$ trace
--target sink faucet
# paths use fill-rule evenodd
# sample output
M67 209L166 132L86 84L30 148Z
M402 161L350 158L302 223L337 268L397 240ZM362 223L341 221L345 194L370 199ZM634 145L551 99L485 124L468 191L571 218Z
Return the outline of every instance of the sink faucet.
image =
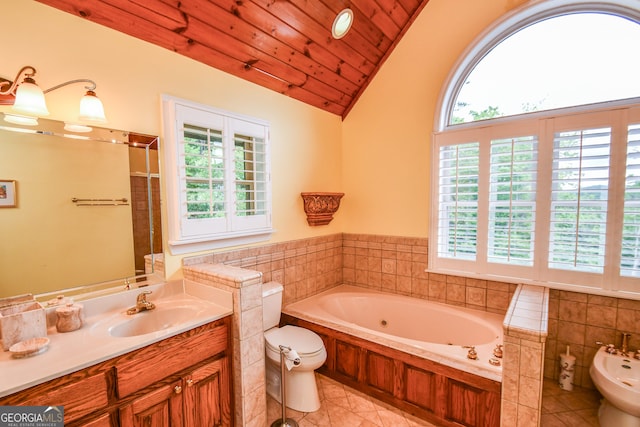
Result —
M625 332L621 333L622 337L621 350L621 355L628 357L628 342L631 335L630 333L623 333Z
M128 309L127 312L128 315L132 315L144 311L151 310L155 309L155 304L146 300L147 295L152 293L152 291L145 291L137 295L136 306Z

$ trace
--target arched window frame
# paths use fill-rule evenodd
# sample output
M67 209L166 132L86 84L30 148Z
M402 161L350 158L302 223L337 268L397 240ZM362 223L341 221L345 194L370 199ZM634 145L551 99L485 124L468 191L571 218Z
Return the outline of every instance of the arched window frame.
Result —
M493 48L512 35L520 30L536 23L550 18L573 13L607 13L640 22L640 11L637 7L637 0L618 0L606 2L598 1L555 0L539 2L516 9L508 13L489 27L475 39L462 54L452 69L444 85L438 101L434 123L436 132L441 132L452 126L474 125L470 123L459 125L449 125L458 94L468 77L476 66ZM488 125L483 121L482 126Z
M452 69L441 91L434 119L434 134L432 160L435 172L432 177L432 216L430 221L429 264L428 271L443 274L450 274L481 279L527 283L593 294L628 298L640 300L640 279L636 277L630 278L621 278L612 273L611 264L606 264L605 271L596 278L588 273L569 272L551 277L547 272L534 269L534 275L520 275L523 268L517 265L502 267L499 272L492 270L485 260L475 267L470 260L451 264L433 261L438 257L438 214L439 204L438 147L448 140L458 140L461 134L472 135L469 140L482 140L481 134L499 134L504 132L506 138L520 133L526 134L536 131L524 130L535 128L539 134L545 134L547 138L554 135L546 125L555 120L573 120L579 114L583 122L586 115L597 120L608 111L620 110L626 119L640 123L640 97L521 114L459 124L450 124L459 91L475 67L490 50L515 33L538 22L551 18L574 13L605 13L640 23L640 13L636 0L588 1L564 0L554 0L528 4L507 14L484 31L463 53ZM609 196L619 201L622 196L620 192L620 177L615 177L611 183L615 188ZM611 157L613 164L618 164L626 155L617 148L615 155ZM488 189L479 190L479 204L485 203ZM550 173L550 165L543 164L540 171L544 176ZM621 133L619 128L614 130L614 138L619 141ZM486 152L479 157L480 162L486 166ZM479 220L486 220L486 211L479 215ZM486 249L479 249L479 256L486 256ZM540 254L536 251L536 262L540 261ZM536 226L537 236L543 235ZM623 146L613 140L613 146ZM544 244L548 245L548 241L543 238Z

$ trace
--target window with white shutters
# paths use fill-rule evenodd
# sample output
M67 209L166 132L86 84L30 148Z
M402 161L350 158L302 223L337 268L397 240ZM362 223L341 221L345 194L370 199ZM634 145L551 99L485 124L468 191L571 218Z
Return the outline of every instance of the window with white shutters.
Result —
M640 104L626 107L609 109L604 104L601 111L547 115L476 128L465 128L436 134L434 141L434 188L429 259L429 271L520 283L530 283L569 289L576 287L604 292L622 291L640 293ZM478 141L469 143L471 135Z
M523 4L487 28L467 47L444 83L436 113L430 160L432 165L428 271L482 279L535 284L567 290L640 299L640 80L638 76L638 55L629 55L629 47L640 45L640 11L635 0L607 0L589 3L579 0L556 0ZM462 163L474 166L473 192L463 193L466 176ZM462 157L472 153L466 148L473 141L476 157Z
M163 96L163 109L168 146L165 150L167 170L176 172L167 176L168 203L175 208L169 210L169 243L175 252L208 249L266 240L271 235L270 169L269 164L269 128L266 122L233 114L168 96Z

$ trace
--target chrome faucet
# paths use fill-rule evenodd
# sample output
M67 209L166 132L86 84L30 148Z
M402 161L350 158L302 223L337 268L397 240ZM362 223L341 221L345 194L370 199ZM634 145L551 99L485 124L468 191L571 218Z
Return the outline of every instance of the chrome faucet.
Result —
M622 356L628 357L628 342L631 335L630 333L625 333L623 332L621 333L622 337L621 347L620 351Z
M153 292L151 291L145 291L137 295L136 306L128 309L127 312L128 315L132 315L144 311L151 310L155 309L155 305L151 302L147 301L146 297Z

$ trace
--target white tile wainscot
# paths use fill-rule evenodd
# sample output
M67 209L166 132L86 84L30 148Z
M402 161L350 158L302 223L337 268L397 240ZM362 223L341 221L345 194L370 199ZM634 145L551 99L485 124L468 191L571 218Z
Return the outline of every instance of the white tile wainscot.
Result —
M232 327L233 347L233 381L235 426L262 427L267 425L266 387L265 382L265 358L262 309L262 272L222 264L200 263L183 266L184 278L186 282L191 281L231 292L233 296L233 323Z
M545 344L548 332L548 319L549 289L544 287L527 285L519 285L512 299L503 324L504 332L504 351L501 408L501 427L539 427L541 418Z

